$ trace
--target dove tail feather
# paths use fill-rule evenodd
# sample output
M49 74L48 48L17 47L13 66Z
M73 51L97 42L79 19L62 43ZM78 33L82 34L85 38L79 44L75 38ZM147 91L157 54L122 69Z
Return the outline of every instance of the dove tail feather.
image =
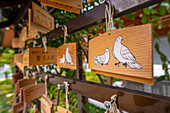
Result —
M97 59L96 55L95 57L94 55L94 59Z
M130 66L128 67L140 69L142 68L141 64L140 64L136 62L128 62L126 63Z

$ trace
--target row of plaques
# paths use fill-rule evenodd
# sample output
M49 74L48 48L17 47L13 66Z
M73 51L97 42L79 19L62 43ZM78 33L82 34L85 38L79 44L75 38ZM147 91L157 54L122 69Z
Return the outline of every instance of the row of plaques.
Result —
M101 35L94 38L89 41L89 60L88 58L89 67L91 71L96 73L119 78L148 84L153 84L153 52L152 41L153 43L152 34L152 28L151 24L145 24L147 25L142 25L131 27L114 30L109 31ZM30 48L28 49L28 53L23 55L23 61L21 64L25 66L42 65L57 64L58 67L60 67L72 69L77 69L77 61L78 63L77 56L77 52L78 52L76 43L67 43L57 48L49 47L47 48L48 52L46 53L42 47L38 48ZM21 67L23 66L18 65Z

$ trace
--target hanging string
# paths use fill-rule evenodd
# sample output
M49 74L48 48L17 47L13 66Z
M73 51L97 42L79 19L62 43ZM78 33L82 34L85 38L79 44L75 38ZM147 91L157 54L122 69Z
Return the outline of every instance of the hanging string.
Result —
M62 28L63 31L64 29L64 43L66 43L66 37L68 36L67 31L67 26L65 24Z
M44 45L45 52L47 52L47 48L46 43L47 43L47 39L44 35L44 37L42 37L43 47Z
M65 82L64 80L66 94L66 113L68 113L69 108L68 97L68 86L69 86L68 82Z
M46 74L45 79L45 95L47 96L48 95L47 86L47 82L48 76Z
M113 14L115 9L112 7L114 7L108 0L108 5L106 5L105 14L106 27L106 31L108 31L116 29L114 26L113 19ZM113 8L113 12L112 10Z
M116 103L117 95L116 94L112 96L111 99L113 100L114 98L114 102L112 104L113 109L113 113L117 113L117 107Z

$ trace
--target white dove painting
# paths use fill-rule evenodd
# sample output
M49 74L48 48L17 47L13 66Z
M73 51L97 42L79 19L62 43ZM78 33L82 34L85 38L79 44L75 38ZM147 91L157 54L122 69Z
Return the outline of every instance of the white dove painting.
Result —
M66 64L70 63L68 64L73 65L75 64L73 62L71 56L69 52L69 48L67 46L66 51L66 57L67 63Z
M105 52L103 55L95 56L94 57L95 61L93 62L95 65L99 63L99 64L104 65L108 65L108 63L110 59L110 53L108 47L107 49L106 47Z
M63 53L63 57L60 59L59 60L59 64L64 64L65 62L65 55Z
M141 64L137 63L136 60L136 59L129 49L124 45L122 43L123 38L122 36L118 36L115 41L112 52L113 56L117 59L116 60L120 61L118 63L114 63L116 64L114 65L119 67L119 64L122 63L123 63L124 66L127 67L127 65L132 68L136 69L140 69L142 68Z

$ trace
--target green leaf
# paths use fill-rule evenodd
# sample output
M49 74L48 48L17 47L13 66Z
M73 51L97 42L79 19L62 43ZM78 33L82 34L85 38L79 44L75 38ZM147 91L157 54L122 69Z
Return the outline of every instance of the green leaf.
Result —
M169 30L167 38L168 38L168 42L170 45L170 30Z
M131 13L126 15L130 20L134 20L134 14Z
M151 11L149 8L144 8L143 10L144 14L149 15L150 15Z
M165 80L165 75L161 76L155 81L157 82L161 82L159 81Z
M158 14L158 11L154 9L151 9L151 13L154 14Z
M153 28L153 34L160 42L159 36L156 30Z
M147 20L147 16L145 14L142 18L142 23L145 24L146 24Z
M166 14L167 10L165 6L160 6L159 10L159 14L163 16Z
M159 20L159 17L154 15L151 15L151 18L157 21Z

